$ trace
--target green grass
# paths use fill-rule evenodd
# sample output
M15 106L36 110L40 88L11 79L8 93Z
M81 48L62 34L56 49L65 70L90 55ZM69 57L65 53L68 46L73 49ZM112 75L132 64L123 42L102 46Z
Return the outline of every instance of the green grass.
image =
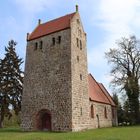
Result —
M18 128L6 128L0 129L0 140L140 140L140 126L135 126L131 127L124 127L110 128L106 128L90 130L82 132L72 132L64 133L46 132L23 132Z

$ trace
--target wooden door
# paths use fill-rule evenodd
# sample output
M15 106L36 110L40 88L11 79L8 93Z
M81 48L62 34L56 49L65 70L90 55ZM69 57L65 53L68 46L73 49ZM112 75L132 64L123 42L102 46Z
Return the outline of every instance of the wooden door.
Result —
M44 115L43 113L42 120L42 129L47 131L51 131L51 115L47 113L45 113Z

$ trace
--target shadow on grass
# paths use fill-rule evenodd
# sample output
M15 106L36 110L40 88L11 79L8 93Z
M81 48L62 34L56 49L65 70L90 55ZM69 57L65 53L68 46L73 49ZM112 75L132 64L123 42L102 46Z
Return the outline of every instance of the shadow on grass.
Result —
M65 133L63 134L70 133L79 133L84 132L82 133L87 132L93 132L93 130L95 131L94 132L98 131L99 132L103 130L103 129L108 130L110 130L110 128L103 128L97 129L91 129L86 131L76 132L63 132L49 131L21 131L23 130L19 127L7 127L5 128L0 128L0 134L1 132L4 133L10 133L8 132L13 133L41 133L56 134L61 134ZM125 126L112 127L111 130L116 129L121 129L130 128L130 129L134 127L137 128L139 128L140 126L140 125L136 125L134 126L129 126L125 127L127 126L123 127Z
M49 134L54 133L52 134L59 133L67 133L65 132L61 132L47 131L21 131L23 130L19 127L9 127L11 128L8 127L6 128L0 128L0 134L1 132L4 133L10 133L8 132L13 133L47 133Z
M21 133L23 131L19 128L0 128L0 132L6 133L9 132L15 133L14 132L16 133L19 132Z

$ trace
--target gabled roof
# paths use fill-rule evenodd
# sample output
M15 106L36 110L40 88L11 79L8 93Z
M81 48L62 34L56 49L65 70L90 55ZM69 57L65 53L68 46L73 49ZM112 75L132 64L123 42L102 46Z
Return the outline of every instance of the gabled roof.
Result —
M39 24L31 34L29 35L28 40L28 41L44 36L55 32L69 28L70 28L70 21L73 17L75 14L76 13L73 13L66 15L56 19L50 21L42 24Z
M91 74L88 75L89 87L89 96L91 100L97 102L107 104L114 106L115 106L115 104L107 91L104 86L98 83Z
M99 83L100 88L101 88L108 99L110 103L112 106L116 106L112 98L108 92L107 90L102 83Z

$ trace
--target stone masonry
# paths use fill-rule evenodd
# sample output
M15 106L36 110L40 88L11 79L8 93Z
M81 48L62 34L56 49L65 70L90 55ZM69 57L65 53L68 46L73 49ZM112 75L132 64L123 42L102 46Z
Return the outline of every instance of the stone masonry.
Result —
M90 116L90 123L89 128L94 128L107 127L116 126L117 122L115 122L116 118L115 117L116 117L115 113L117 112L114 112L114 118L112 116L112 107L109 105L101 103L90 101L90 106L93 105L94 109L94 115L92 119ZM105 107L107 112L107 117L105 117L104 111Z
M73 18L71 22L71 60L72 64L71 65L72 73L71 77L72 75L72 130L76 131L86 129L88 129L89 121L89 104L88 85L88 81L87 77L88 73L87 68L87 57L86 38L86 34L84 31L80 17L78 11ZM77 43L77 38L78 40L79 46ZM79 57L79 61L78 62L77 57ZM82 77L82 79L80 79L80 74ZM80 46L80 42L81 40L81 44Z
M25 130L29 129L30 130L36 130L36 116L39 111L43 109L48 109L51 113L52 119L52 130L56 131L60 130L64 131L69 130L71 130L72 122L72 103L71 88L72 90L71 81L71 52L70 39L69 39L71 34L70 29L69 29L62 31L31 41L30 40L27 44L27 51L25 71L24 90L23 94L22 107L22 126ZM56 38L61 35L62 38L62 42L60 46L60 44L52 45L52 37ZM35 42L39 42L41 40L43 41L43 45L42 49L40 49L34 50L34 46Z

